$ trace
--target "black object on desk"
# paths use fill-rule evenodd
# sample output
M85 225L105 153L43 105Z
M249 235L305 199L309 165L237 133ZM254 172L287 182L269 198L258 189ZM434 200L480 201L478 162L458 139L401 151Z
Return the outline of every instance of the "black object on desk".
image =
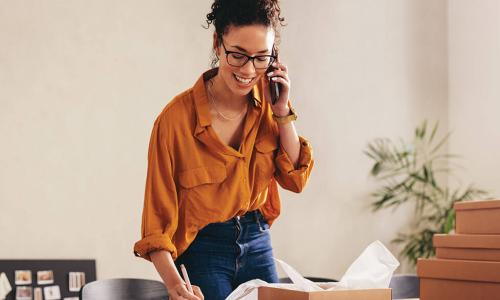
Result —
M303 277L311 281L316 282L320 282L318 283L325 282L338 282L338 280L334 279L319 277ZM282 277L284 278L279 278L279 283L293 283L291 279L287 277Z
M420 294L420 289L419 278L415 275L407 275L395 274L391 279L389 287L392 288L392 295L393 299L417 298L419 298Z
M167 291L163 283L159 281L144 279L120 278L118 279L109 279L96 281L88 284L83 287L80 294L82 300L164 300L169 299Z

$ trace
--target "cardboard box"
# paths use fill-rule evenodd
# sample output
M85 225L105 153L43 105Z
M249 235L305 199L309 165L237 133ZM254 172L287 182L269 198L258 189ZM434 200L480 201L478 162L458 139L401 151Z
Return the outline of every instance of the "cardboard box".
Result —
M435 234L433 238L433 245L436 249L436 257L444 259L478 260L485 261L496 261L500 262L500 235L478 235L456 234L452 234L448 235L444 234Z
M500 262L458 260L438 259L419 259L417 263L417 273L420 278L420 300L444 300L448 299L457 300L470 300L474 299L489 300L496 300L500 299Z
M326 291L306 292L273 287L259 287L258 292L258 300L279 300L283 299L290 300L392 300L392 289L374 289L352 290Z
M456 233L463 234L500 234L500 200L489 200L485 201L480 201L458 202L453 205L456 213Z

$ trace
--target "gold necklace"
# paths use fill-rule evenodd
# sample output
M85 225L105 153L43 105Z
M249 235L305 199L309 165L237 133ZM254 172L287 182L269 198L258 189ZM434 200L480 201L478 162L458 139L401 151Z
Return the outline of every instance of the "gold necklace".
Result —
M243 110L234 117L228 117L221 113L217 108L215 101L215 99L212 92L212 87L213 83L211 79L210 79L208 84L209 86L208 91L209 97L212 103L214 108L218 115L219 115L224 119L228 120L229 121L233 121L241 117L242 114L245 113L248 106L248 105L245 106Z

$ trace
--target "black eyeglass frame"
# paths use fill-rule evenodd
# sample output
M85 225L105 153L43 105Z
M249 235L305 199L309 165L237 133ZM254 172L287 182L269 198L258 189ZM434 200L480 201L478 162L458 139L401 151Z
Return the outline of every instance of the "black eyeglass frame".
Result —
M234 67L242 67L248 63L248 61L252 60L252 63L255 69L265 69L269 68L274 61L277 60L277 56L272 54L270 55L262 55L250 56L240 52L234 51L228 51L225 46L223 41L221 41L221 43L224 49L226 57L226 60L228 64ZM238 66L239 65L233 65L230 63L228 58L229 54L233 54L232 53L244 56L246 59L244 63ZM268 57L271 59L266 67L260 68L256 67L254 59L258 58L262 58L263 57ZM274 43L272 47L274 54Z

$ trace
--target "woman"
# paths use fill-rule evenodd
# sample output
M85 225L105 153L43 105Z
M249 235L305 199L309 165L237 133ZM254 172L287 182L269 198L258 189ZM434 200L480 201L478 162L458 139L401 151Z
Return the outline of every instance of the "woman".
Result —
M218 67L203 73L193 87L175 97L164 109L155 121L149 145L148 168L142 226L142 239L135 244L134 250L136 255L152 261L164 282L172 299L224 299L241 283L256 278L275 283L277 278L268 229L280 212L280 202L277 187L277 181L283 188L301 193L313 166L312 151L308 142L297 134L292 121L297 118L289 103L290 83L287 67L277 60L272 48L277 48L281 18L278 0L215 0L206 22L214 25L213 47ZM281 85L280 95L274 105L270 102L269 79ZM178 270L181 263L186 266L194 291L190 293ZM267 71L271 64L278 69L271 73Z

